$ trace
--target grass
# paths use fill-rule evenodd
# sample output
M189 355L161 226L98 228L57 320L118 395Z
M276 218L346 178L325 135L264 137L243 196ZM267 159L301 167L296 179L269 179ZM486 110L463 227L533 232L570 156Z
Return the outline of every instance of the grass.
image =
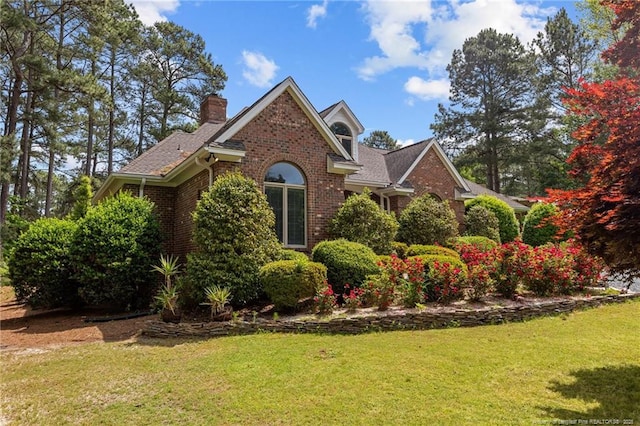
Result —
M516 424L549 423L553 420L606 419L633 419L637 425L640 421L640 301L577 312L571 315L496 326L410 332L398 332L349 336L264 334L199 341L142 339L138 342L92 344L38 352L2 354L0 407L8 424L114 424L422 424Z

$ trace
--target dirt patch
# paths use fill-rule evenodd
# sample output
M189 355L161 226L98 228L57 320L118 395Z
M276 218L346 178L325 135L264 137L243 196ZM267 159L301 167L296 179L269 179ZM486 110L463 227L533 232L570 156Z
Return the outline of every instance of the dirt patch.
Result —
M107 342L128 340L138 335L145 322L154 316L145 316L129 319L93 323L84 321L88 318L109 318L108 312L93 310L86 310L75 312L64 310L33 310L22 304L17 303L14 298L7 294L9 287L0 287L0 350L21 350L27 348L55 347L102 341Z

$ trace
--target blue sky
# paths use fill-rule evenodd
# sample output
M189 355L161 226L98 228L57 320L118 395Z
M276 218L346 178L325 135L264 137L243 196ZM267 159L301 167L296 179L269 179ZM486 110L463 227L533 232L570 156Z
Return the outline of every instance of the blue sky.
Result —
M438 102L448 102L448 75L446 71L453 49L460 48L466 38L475 36L481 29L489 27L516 35L526 44L543 28L547 18L564 6L575 17L574 1L564 0L543 1L529 0L464 0L272 1L238 1L134 0L134 5L143 22L148 25L159 20L170 20L202 36L216 63L222 65L229 77L222 96L228 99L228 115L233 116L244 107L250 105L276 84L291 75L318 111L340 100L345 100L365 127L363 137L373 130L386 130L404 145L431 137L429 126L433 121Z

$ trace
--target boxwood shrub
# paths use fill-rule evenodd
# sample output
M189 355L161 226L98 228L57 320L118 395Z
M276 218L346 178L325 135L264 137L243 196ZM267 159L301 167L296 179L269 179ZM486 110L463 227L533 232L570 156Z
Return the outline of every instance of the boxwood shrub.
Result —
M465 213L465 235L470 236L481 236L489 238L499 243L500 243L500 224L498 219L492 211L481 205L474 205Z
M425 245L415 244L408 247L407 254L408 257L419 255L440 255L453 257L460 258L459 253L454 250L450 248L445 247L436 245Z
M394 214L387 213L381 209L377 203L370 198L371 193L366 187L363 193L349 196L331 221L330 230L332 237L337 239L342 238L363 244L371 248L376 254L387 255L392 252L392 243L396 235L399 226Z
M43 218L32 223L26 231L21 234L15 242L10 256L8 260L9 275L18 301L26 303L35 308L53 308L76 305L79 301L78 294L78 284L72 277L73 268L69 253L77 226L74 221L49 218Z
M296 251L297 250L288 249L284 249L279 252L278 256L278 260L286 260L305 261L309 261L309 257L304 253Z
M324 264L327 268L327 276L329 284L331 284L335 293L340 294L344 293L344 285L348 284L352 287L360 287L365 281L367 276L378 273L377 257L373 250L362 244L341 239L339 240L325 241L321 242L315 246L312 252L312 261Z
M522 238L523 242L534 247L540 246L550 242L556 242L561 239L557 236L559 227L553 222L554 218L559 215L559 209L553 204L540 202L533 205L523 220L523 227Z
M109 305L121 309L147 309L157 289L158 283L157 275L150 272L160 256L161 248L160 226L154 211L155 205L146 198L135 197L129 193L123 192L106 199L97 206L87 211L86 216L79 222L71 249L71 257L76 269L75 276L79 283L79 296L89 305Z
M499 244L494 240L486 237L480 236L463 236L452 239L448 241L447 246L457 251L461 245L470 245L474 246L481 251L486 252L498 247Z
M260 268L259 277L265 292L270 301L274 303L276 309L292 309L296 307L301 299L313 297L316 293L324 284L327 279L327 269L323 264L309 261L283 260L269 263Z
M479 204L495 214L498 220L499 224L500 241L503 243L507 243L513 241L519 234L519 223L515 216L514 210L505 202L495 197L487 195L480 195L465 202L465 207L467 212L475 206Z
M447 202L441 202L436 200L431 196L426 194L411 201L407 207L402 211L399 220L398 240L410 245L415 244L434 244L438 243L443 244L449 239L458 235L458 223L454 212Z
M75 276L79 283L79 294L86 303L94 305L106 304L122 309L147 309L158 286L158 275L151 273L153 263L157 263L161 250L161 240L159 223L154 213L154 204L146 198L139 198L125 192L106 199L97 206L87 211L86 215L79 223L70 252L76 271Z

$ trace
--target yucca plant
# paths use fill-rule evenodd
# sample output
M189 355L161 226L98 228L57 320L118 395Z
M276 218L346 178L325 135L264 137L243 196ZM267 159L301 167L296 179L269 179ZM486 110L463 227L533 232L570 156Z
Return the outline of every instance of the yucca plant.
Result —
M164 284L155 298L160 304L163 309L167 309L171 311L173 315L176 315L177 302L179 295L178 290L178 286L173 283L173 277L179 273L180 265L178 262L178 258L173 256L173 255L165 257L161 255L159 265L153 265L151 270L161 273L164 278Z
M210 306L211 310L211 316L213 319L213 316L222 313L224 310L226 305L230 302L231 298L231 292L228 288L215 285L205 288L205 294L207 301L204 305Z

